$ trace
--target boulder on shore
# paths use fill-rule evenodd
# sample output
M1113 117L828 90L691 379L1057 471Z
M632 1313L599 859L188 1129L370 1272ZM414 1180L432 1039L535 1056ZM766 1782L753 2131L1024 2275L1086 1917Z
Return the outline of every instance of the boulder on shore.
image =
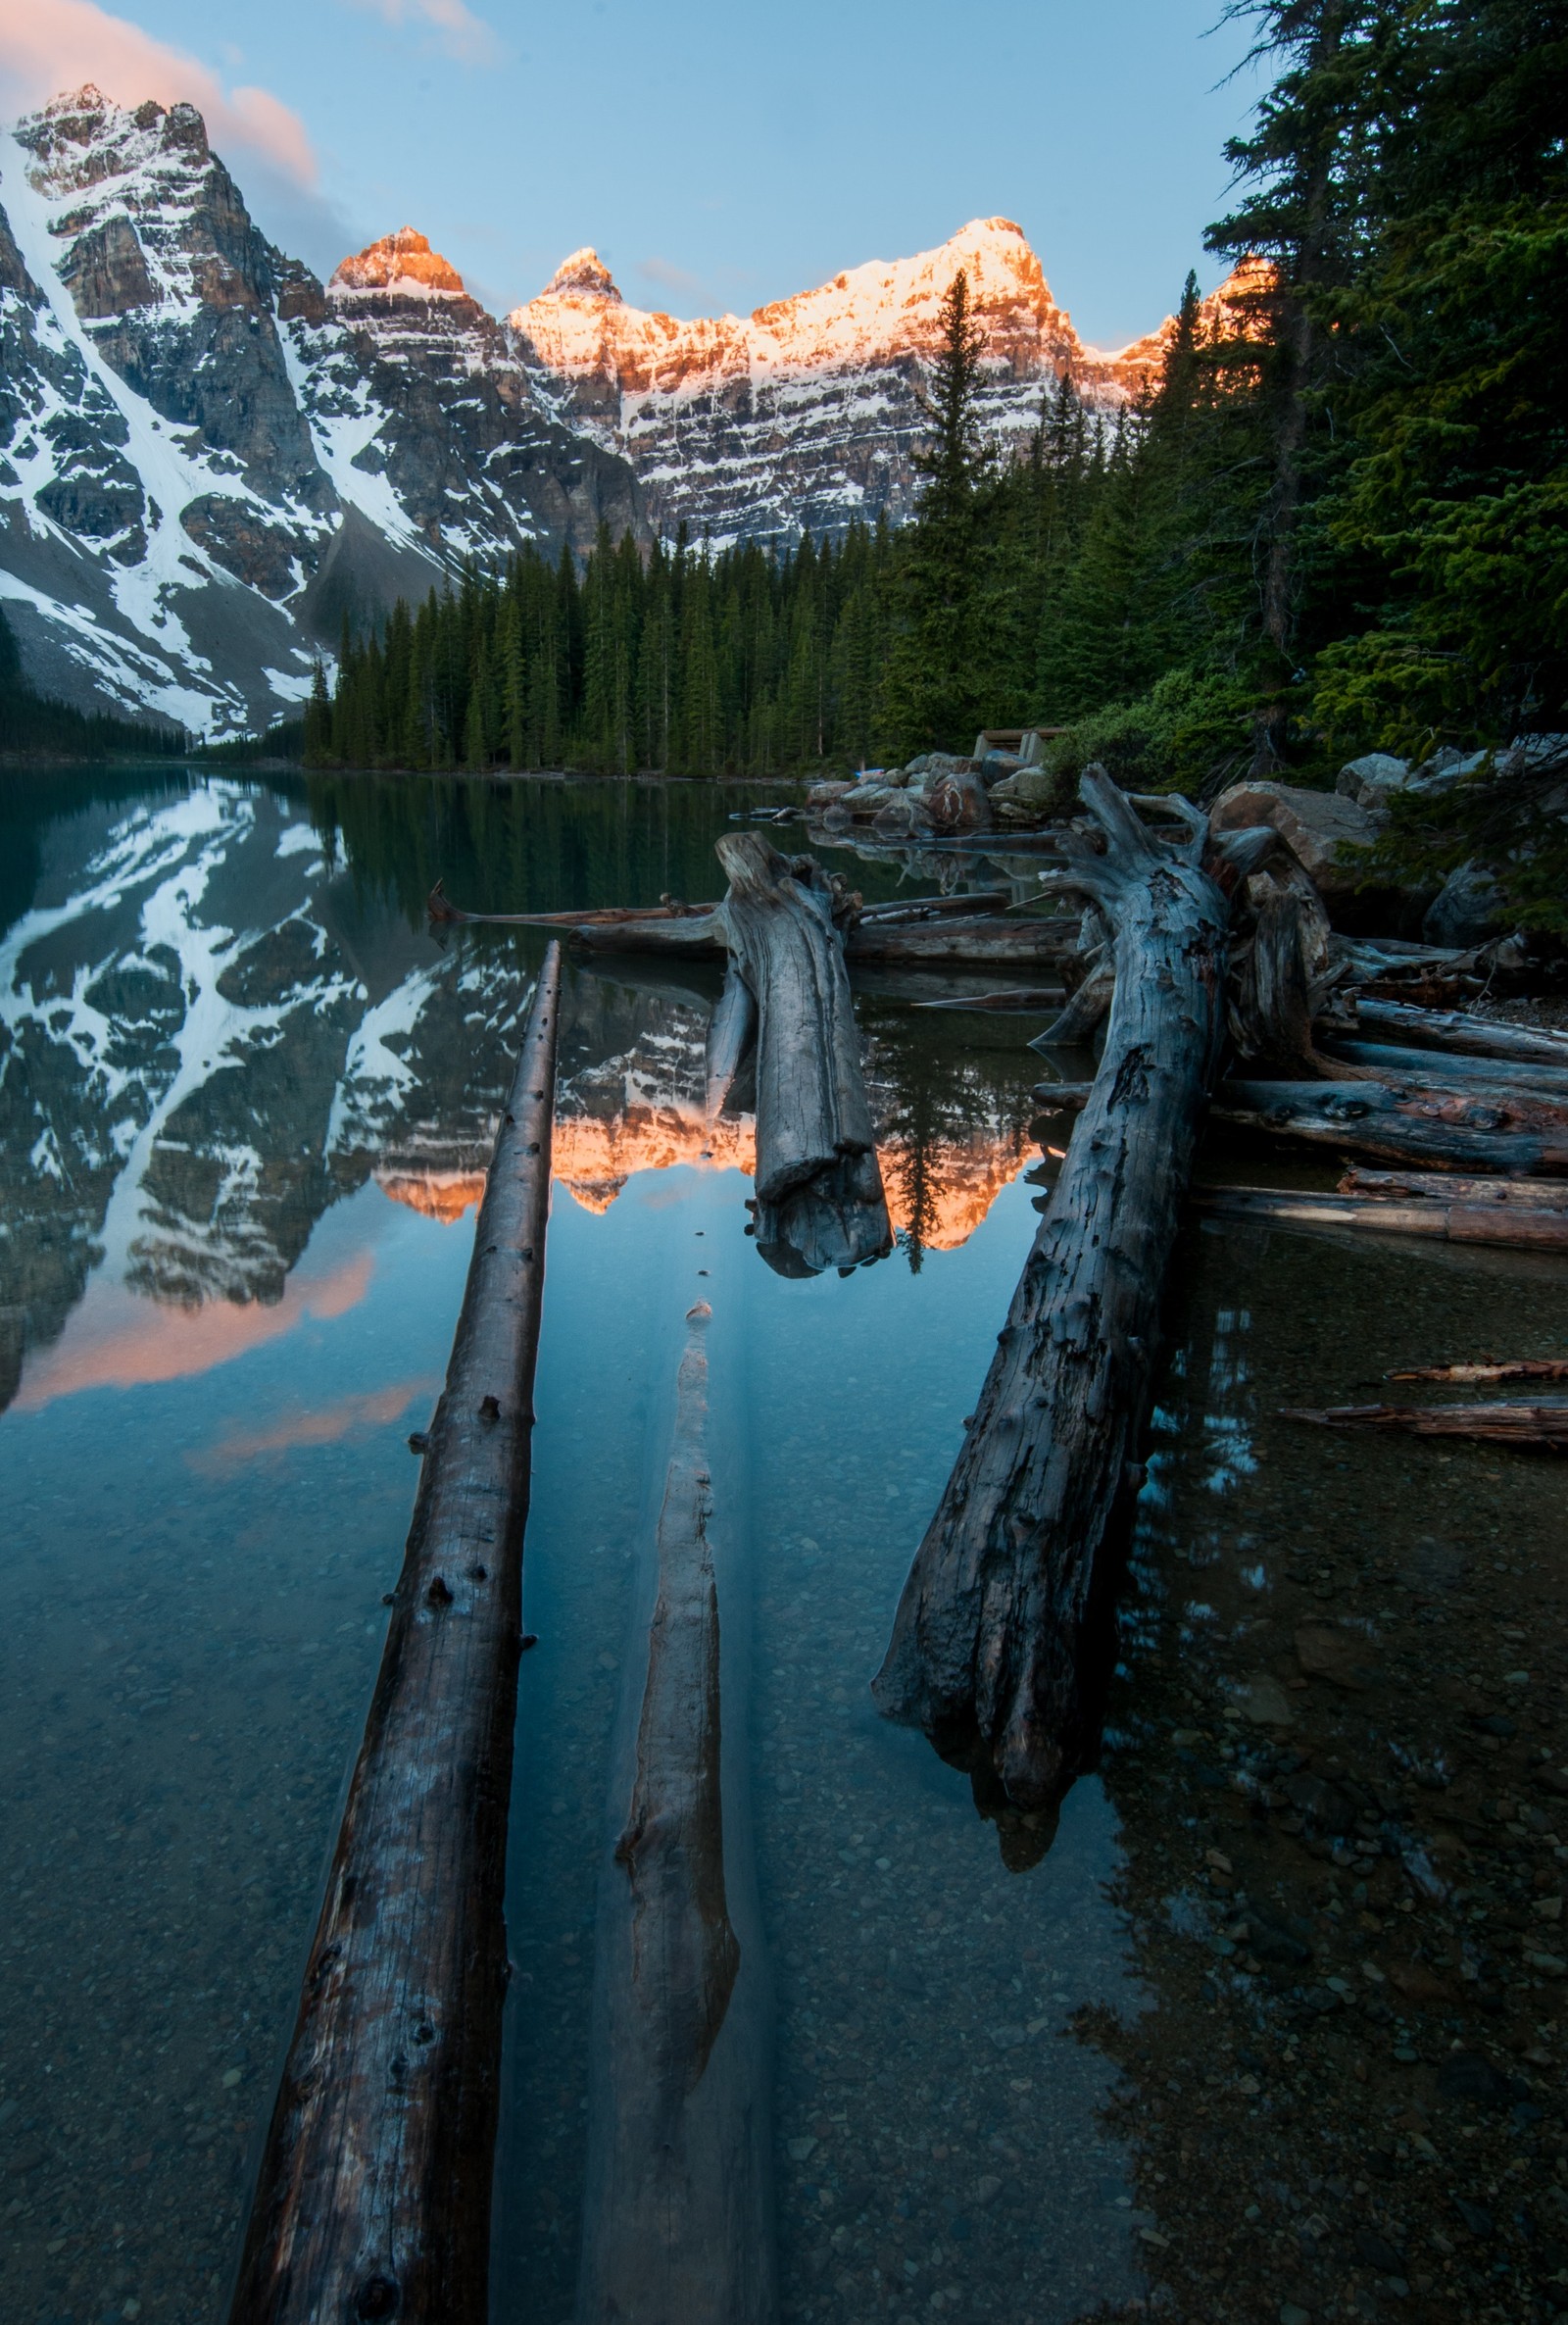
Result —
M1339 793L1327 793L1266 780L1243 780L1222 794L1212 809L1211 823L1217 831L1267 825L1279 832L1282 842L1323 895L1352 894L1366 874L1349 850L1370 844L1378 835L1379 819L1355 800Z
M1405 787L1412 779L1408 761L1387 753L1373 752L1348 763L1340 770L1336 784L1336 793L1374 813L1385 806L1391 794Z
M1054 772L1040 766L1025 766L996 783L988 794L998 817L1007 822L1034 823L1042 821L1060 809L1060 780Z
M1476 945L1500 932L1506 924L1506 910L1501 890L1494 874L1472 860L1453 869L1428 910L1423 920L1422 935L1428 943L1464 949Z

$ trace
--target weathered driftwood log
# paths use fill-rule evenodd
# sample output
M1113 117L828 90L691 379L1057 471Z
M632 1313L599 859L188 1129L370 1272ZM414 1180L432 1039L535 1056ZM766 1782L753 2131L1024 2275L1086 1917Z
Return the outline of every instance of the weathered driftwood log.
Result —
M1450 1242L1568 1252L1568 1211L1536 1207L1417 1201L1403 1204L1360 1198L1341 1193L1312 1194L1290 1191L1228 1187L1194 1190L1194 1205L1212 1215L1298 1226L1330 1227L1381 1234L1401 1234Z
M760 1252L782 1273L810 1273L856 1265L889 1252L892 1241L841 938L833 922L831 890L811 859L785 860L757 832L724 835L716 845L731 887L718 915L733 963L757 1004L757 1239Z
M902 899L860 909L857 925L873 926L887 922L908 925L921 923L933 917L975 916L1009 909L1008 893L1004 890L965 891L955 894Z
M1322 1028L1350 1034L1358 1029L1370 1033L1376 1039L1406 1043L1413 1047L1489 1058L1568 1067L1568 1033L1496 1021L1465 1013L1422 1010L1405 1004L1362 995L1355 997L1352 1021L1340 1026L1330 1017Z
M1116 1519L1130 1510L1131 1471L1150 1390L1162 1284L1220 1038L1228 903L1201 864L1207 820L1183 802L1168 802L1187 828L1180 846L1162 844L1102 770L1090 769L1079 788L1106 845L1098 857L1084 838L1070 838L1071 866L1053 880L1095 899L1112 928L1119 971L1103 1060L1017 1288L957 1462L909 1571L873 1695L885 1716L922 1727L947 1756L994 1764L1011 1799L1025 1809L1050 1805L1095 1749L1097 1724L1082 1657L1096 1560Z
M770 1997L755 1897L725 1864L719 1600L708 1525L712 1507L705 1443L708 1306L694 1308L679 1375L676 1434L657 1537L658 1580L632 1766L623 1782L624 1822L604 1874L596 1937L595 2005L577 2325L769 2325L776 2312L769 2053Z
M1030 1042L1029 1047L1042 1052L1060 1047L1088 1046L1110 1013L1115 991L1115 968L1109 946L1105 948L1091 971L1077 987L1052 1024Z
M1494 1093L1468 1095L1437 1088L1369 1079L1343 1083L1226 1080L1214 1094L1213 1119L1250 1129L1413 1163L1505 1175L1555 1175L1568 1172L1568 1112L1548 1100Z
M1553 1209L1568 1207L1568 1183L1560 1179L1534 1180L1524 1177L1474 1176L1456 1172L1388 1171L1351 1166L1339 1181L1339 1192L1379 1200L1397 1202L1426 1200L1472 1205L1539 1206Z
M1492 1362L1472 1362L1391 1370L1383 1376L1394 1382L1440 1382L1447 1384L1488 1383L1526 1379L1556 1380L1568 1379L1568 1359L1536 1359Z
M1325 1409L1281 1409L1281 1416L1330 1428L1399 1432L1424 1436L1458 1437L1522 1448L1557 1450L1568 1448L1568 1400L1554 1401L1414 1407L1382 1404Z
M722 991L710 1016L706 1053L706 1113L710 1124L722 1111L743 1064L755 1043L758 1020L757 1003L749 987L732 959L726 969Z
M553 945L543 966L489 1171L444 1392L433 1417L383 1657L307 1966L300 2010L268 2136L231 2311L233 2325L321 2325L324 2320L409 2319L412 2325L485 2325L492 2170L507 1963L503 1892L521 1612L521 1564L548 1207L560 959Z
M1404 1046L1383 1041L1364 1041L1326 1031L1322 1037L1326 1079L1344 1078L1344 1069L1335 1062L1348 1061L1355 1071L1392 1080L1417 1080L1437 1086L1568 1098L1568 1064L1544 1064L1535 1060L1498 1059Z

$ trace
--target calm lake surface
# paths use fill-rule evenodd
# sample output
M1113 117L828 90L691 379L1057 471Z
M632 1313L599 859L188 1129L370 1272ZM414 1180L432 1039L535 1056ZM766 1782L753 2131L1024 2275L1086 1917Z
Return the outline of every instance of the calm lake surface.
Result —
M1549 1260L1225 1226L1185 1237L1101 1770L1073 1789L1054 1831L978 1812L968 1780L876 1716L867 1692L907 1562L942 1489L1047 1193L1026 1017L916 1011L891 976L857 991L898 1252L846 1279L782 1280L747 1240L751 1121L702 1119L703 1042L717 972L622 962L567 965L538 1410L510 1873L511 1990L493 2271L498 2325L570 2320L579 2253L598 1889L622 1692L642 1682L632 1622L667 1444L684 1311L708 1298L715 1492L726 1548L726 1735L739 1739L775 2007L774 2113L781 2307L785 2320L1196 2318L1544 2317L1568 2311L1568 2141L1563 2137L1565 1522L1553 1465L1483 1448L1326 1438L1279 1409L1363 1400L1395 1364L1564 1354L1568 1269ZM0 2316L38 2325L221 2320L256 2158L400 1563L422 1427L444 1373L492 1131L543 944L534 931L429 932L424 895L510 911L712 895L712 842L753 794L629 783L0 776L0 1497L3 1509ZM863 860L827 853L871 899L956 879L956 864ZM1254 1183L1332 1184L1296 1159L1216 1146L1204 1167Z

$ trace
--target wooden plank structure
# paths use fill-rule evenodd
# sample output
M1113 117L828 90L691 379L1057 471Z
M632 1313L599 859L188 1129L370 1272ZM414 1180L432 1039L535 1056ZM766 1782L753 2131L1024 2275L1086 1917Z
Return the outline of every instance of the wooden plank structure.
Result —
M484 2325L503 2009L508 1974L503 1901L521 1610L521 1571L548 1212L560 973L559 947L547 949L491 1162L444 1391L433 1415L382 1660L307 1965L300 2008L267 2140L231 2309L231 2325L367 2325L397 2318L424 2325Z

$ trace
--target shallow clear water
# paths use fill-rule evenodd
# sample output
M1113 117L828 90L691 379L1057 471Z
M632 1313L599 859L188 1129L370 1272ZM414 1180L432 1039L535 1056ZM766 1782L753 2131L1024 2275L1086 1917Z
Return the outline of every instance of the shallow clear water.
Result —
M1479 1449L1331 1439L1277 1417L1281 1405L1344 1402L1396 1361L1561 1350L1565 1271L1548 1262L1225 1228L1185 1239L1102 1766L1069 1796L1055 1836L998 1830L923 1742L878 1721L866 1693L907 1562L957 1446L1038 1214L1028 1019L914 1013L889 979L858 999L899 1253L845 1280L782 1281L745 1239L749 1125L701 1121L702 1040L715 977L568 969L535 1457L508 1910L514 1959L494 2248L497 2319L568 2320L577 2269L598 1872L612 1819L612 1732L640 1677L634 1622L687 1306L709 1298L716 1529L725 1543L726 1737L737 1739L776 2005L774 2115L782 2314L792 2320L969 2316L1042 2325L1155 2302L1191 2316L1544 2314L1568 2302L1559 2026L1563 1826L1552 1788L1564 1669L1561 1493L1552 1466ZM532 909L711 893L711 841L746 795L651 786L356 781L296 785L0 778L0 1371L4 1564L5 1980L0 1982L0 2314L24 2320L218 2319L409 1518L416 1430L443 1376L484 1161L541 940L501 931L436 944L421 906L435 877L463 904ZM1235 1177L1309 1175L1240 1149L1208 1158ZM843 856L868 896L893 893L899 867Z

